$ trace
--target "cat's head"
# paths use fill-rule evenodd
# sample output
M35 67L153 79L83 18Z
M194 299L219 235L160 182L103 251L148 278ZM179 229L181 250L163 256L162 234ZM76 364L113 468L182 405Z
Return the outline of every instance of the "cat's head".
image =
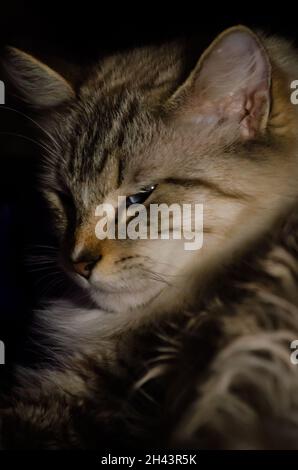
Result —
M56 215L57 230L60 236L65 267L79 283L89 291L96 302L107 310L120 311L136 307L157 298L161 293L170 292L172 296L189 285L195 274L204 277L212 264L223 264L266 228L283 206L296 197L297 165L297 141L291 127L298 117L290 102L289 79L280 69L257 36L242 26L228 29L214 41L185 80L183 65L184 48L176 45L166 48L141 50L107 59L93 71L89 80L75 91L64 78L29 55L11 48L6 68L26 100L46 116L47 154L44 160L43 189ZM203 246L198 250L185 250L186 239L98 239L95 230L98 219L95 214L97 205L104 203L116 205L118 196L128 196L128 204L139 202L148 207L151 203L203 204Z

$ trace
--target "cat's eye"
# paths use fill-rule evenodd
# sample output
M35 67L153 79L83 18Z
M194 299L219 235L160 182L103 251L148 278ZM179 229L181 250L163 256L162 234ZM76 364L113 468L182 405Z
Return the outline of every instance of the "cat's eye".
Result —
M151 194L155 189L157 185L150 185L148 186L143 188L137 193L130 196L126 198L126 206L128 207L133 204L141 204L146 201L146 200Z

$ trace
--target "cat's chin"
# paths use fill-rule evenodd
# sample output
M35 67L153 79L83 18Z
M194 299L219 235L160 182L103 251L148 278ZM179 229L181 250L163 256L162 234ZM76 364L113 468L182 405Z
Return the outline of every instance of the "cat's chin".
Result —
M148 288L146 292L142 291L136 292L125 292L121 291L117 292L105 292L99 289L94 289L94 288L90 290L90 295L94 303L100 308L108 312L113 313L125 313L132 310L139 309L148 305L162 293L162 289L158 290L153 288L152 289Z
M112 289L110 286L104 287L101 285L92 284L82 277L70 271L66 271L69 277L82 291L86 293L95 305L102 310L111 313L125 313L132 310L139 309L148 305L154 300L158 298L163 291L165 286L155 282L151 283L147 281L145 286L141 282L137 287L137 283L132 284L131 289L124 290L123 288L119 289L114 285Z

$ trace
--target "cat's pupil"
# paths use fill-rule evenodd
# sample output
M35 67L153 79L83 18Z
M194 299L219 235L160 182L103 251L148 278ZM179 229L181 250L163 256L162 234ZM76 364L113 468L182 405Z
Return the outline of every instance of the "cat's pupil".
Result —
M133 204L142 204L149 196L152 193L156 187L156 185L150 185L150 186L142 188L141 191L135 194L128 197L127 196L126 202L126 206L128 207Z

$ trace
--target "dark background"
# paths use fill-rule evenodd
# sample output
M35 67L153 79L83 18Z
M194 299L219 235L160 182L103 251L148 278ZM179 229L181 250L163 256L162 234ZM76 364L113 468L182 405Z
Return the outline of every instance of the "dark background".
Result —
M145 1L136 3L120 2L52 2L48 1L36 3L25 1L0 1L0 46L13 45L45 59L61 58L79 65L82 69L99 58L103 54L145 44L159 42L183 36L199 36L203 48L224 28L240 23L275 34L280 34L297 42L298 36L298 9L293 5L279 4L276 12L273 6L261 8L248 2L244 4L246 11L241 10L243 2L230 8L226 3L219 9L218 5L205 2L156 3ZM0 106L0 340L5 340L8 365L17 359L24 359L24 346L30 326L32 309L36 307L41 293L48 297L59 295L64 288L52 285L53 277L45 271L33 272L28 264L28 257L38 244L51 245L55 243L48 229L48 213L36 188L36 171L39 159L39 147L19 135L35 139L34 130L21 115ZM23 112L28 112L7 88L6 105Z

